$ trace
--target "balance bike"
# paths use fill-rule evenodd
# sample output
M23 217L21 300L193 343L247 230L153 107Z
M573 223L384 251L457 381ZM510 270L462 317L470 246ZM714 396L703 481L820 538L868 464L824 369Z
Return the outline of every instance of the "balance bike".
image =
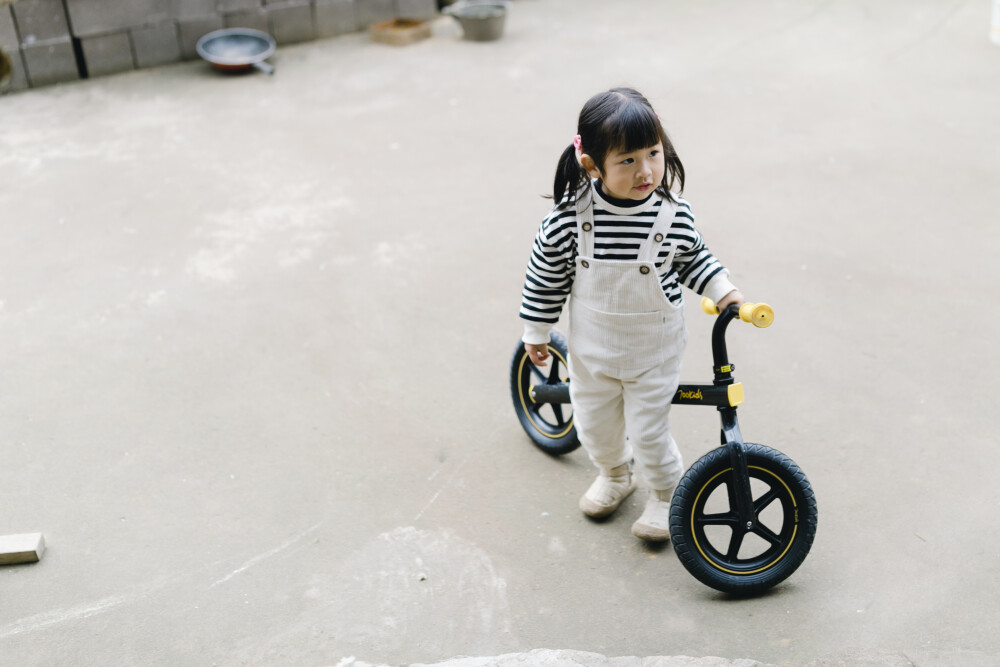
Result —
M789 458L773 448L743 441L735 412L744 399L742 384L734 382L725 339L727 328L735 318L766 328L773 322L773 310L766 304L744 304L740 309L732 305L720 314L712 301L703 298L702 307L707 314L718 314L712 333L714 380L712 384L681 384L672 400L673 404L715 406L720 414L722 446L703 455L684 473L671 501L670 534L676 555L687 570L701 582L722 592L744 596L760 594L784 580L798 568L810 551L817 525L817 505L810 483L799 467ZM522 343L518 343L511 361L510 385L515 411L523 428L535 445L550 455L568 454L579 446L570 403L567 341L561 333L553 330L549 344L550 360L541 368L531 363Z

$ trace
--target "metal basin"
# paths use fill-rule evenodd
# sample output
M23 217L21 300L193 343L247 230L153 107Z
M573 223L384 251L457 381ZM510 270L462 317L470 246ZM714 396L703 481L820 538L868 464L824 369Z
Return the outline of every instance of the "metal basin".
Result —
M272 75L274 68L263 61L274 53L276 46L275 39L265 32L243 28L230 28L210 32L199 39L196 46L198 54L216 68L225 71L245 71L256 69Z
M460 1L446 7L442 11L458 20L462 28L465 39L472 41L492 41L498 39L502 36L506 15L511 2L504 0L458 0Z

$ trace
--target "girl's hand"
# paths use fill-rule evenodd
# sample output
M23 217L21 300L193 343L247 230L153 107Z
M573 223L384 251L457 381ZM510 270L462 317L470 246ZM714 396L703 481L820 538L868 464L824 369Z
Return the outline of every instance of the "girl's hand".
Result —
M720 299L717 305L719 312L722 312L731 305L736 305L737 309L745 303L745 297L737 290L733 290Z
M525 349L531 362L536 365L543 365L550 356L547 344L534 345L525 343Z

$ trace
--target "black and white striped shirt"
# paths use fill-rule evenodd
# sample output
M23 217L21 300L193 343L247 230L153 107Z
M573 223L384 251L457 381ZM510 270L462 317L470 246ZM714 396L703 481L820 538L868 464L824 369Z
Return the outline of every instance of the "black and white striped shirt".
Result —
M558 320L573 285L577 252L577 221L575 208L571 205L566 208L554 208L543 221L535 238L527 268L520 313L525 325L525 342L536 344L548 342L550 329ZM694 217L687 201L676 197L678 204L672 227L660 248L656 264L661 271L673 244L677 248L671 268L663 272L660 279L664 294L673 304L680 305L682 301L681 284L716 302L735 288L728 278L728 272L707 248L701 235L694 227ZM664 199L656 193L643 202L627 202L611 198L600 192L600 184L595 182L592 189L594 195L594 258L602 260L636 261L642 242L648 237Z

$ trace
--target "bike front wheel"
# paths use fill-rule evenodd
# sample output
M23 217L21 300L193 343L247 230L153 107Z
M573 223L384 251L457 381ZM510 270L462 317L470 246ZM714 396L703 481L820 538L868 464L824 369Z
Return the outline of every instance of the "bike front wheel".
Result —
M746 596L759 594L786 579L800 566L811 548L817 525L817 505L811 485L803 472L792 460L777 450L762 445L746 443L745 449L753 501L753 519L748 523L740 521L735 502L733 467L728 447L724 446L707 453L692 466L683 477L671 502L670 531L674 549L685 568L701 582L719 591Z

